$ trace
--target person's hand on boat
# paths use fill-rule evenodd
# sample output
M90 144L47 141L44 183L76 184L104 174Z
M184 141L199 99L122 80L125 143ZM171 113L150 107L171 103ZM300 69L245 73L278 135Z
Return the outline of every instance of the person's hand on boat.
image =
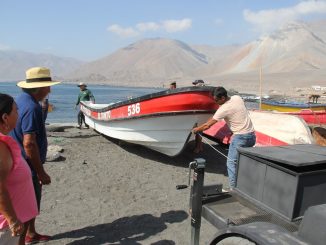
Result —
M196 134L200 133L208 129L218 121L212 118L210 118L207 122L197 127L194 127L192 130L193 133Z
M51 183L51 178L44 170L42 171L41 172L37 174L40 184L45 185L47 185Z
M196 127L192 129L192 133L196 134L201 132L199 129L199 127Z

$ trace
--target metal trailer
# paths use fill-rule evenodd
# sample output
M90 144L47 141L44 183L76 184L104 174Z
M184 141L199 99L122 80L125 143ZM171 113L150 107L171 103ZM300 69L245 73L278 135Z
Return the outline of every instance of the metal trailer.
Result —
M193 170L190 196L191 234L191 245L199 245L201 218L202 216L219 230L210 240L208 244L238 244L242 245L247 244L271 245L282 244L302 244L325 245L326 241L326 148L313 145L267 147L261 148L240 148L239 153L237 185L233 191L229 192L222 191L222 185L204 186L204 176L206 161L200 157L189 164L189 186L190 184L191 171ZM184 189L188 185L179 185L177 189Z

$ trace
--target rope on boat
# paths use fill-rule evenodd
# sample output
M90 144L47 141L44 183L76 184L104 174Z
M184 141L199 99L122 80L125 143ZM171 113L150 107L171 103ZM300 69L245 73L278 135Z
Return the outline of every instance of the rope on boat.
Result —
M198 133L202 138L205 142L207 144L212 148L218 153L223 156L227 159L233 161L235 161L230 159L226 156L226 155L217 149L213 146L211 146L213 145L209 143L208 140L205 139L209 139L208 138L204 136L200 133Z

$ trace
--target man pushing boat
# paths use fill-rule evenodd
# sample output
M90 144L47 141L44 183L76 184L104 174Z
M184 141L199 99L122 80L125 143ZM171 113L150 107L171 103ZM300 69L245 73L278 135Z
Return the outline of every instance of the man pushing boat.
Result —
M208 129L218 121L224 119L230 129L233 133L233 135L229 148L227 160L227 167L229 179L229 185L231 190L235 187L236 183L236 171L238 156L237 147L250 147L255 145L256 139L254 128L248 112L245 106L244 102L240 96L236 95L229 97L225 88L223 87L216 87L213 92L214 99L219 106L218 110L215 112L214 116L205 123L193 129L193 133L197 133L202 132Z

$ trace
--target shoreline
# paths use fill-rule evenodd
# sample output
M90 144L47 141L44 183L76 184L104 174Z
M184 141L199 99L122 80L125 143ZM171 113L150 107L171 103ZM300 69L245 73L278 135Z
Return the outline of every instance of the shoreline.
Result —
M288 99L292 100L296 100L299 102L308 102L308 97L312 94L317 94L321 96L319 99L319 103L326 103L326 91L321 91L323 90L317 91L312 89L312 87L300 87L302 88L294 87L292 89L280 90L278 86L277 88L266 90L265 89L262 93L263 96L275 96L278 98ZM143 89L168 89L168 81L167 83L167 87L155 86L140 86L113 85L101 82L90 82L89 85L100 86L104 86L110 88L118 88ZM237 86L236 87L220 84L230 91L236 91L240 94L247 95L251 95L256 97L260 96L259 91L255 90L252 90L252 88L241 89L241 87ZM62 82L62 84L71 85L77 85L79 82ZM0 86L2 82L3 83L15 84L18 81L0 81ZM187 87L186 83L180 83L179 87ZM218 84L214 84L207 83L207 86L219 86ZM189 81L189 87L192 86Z

